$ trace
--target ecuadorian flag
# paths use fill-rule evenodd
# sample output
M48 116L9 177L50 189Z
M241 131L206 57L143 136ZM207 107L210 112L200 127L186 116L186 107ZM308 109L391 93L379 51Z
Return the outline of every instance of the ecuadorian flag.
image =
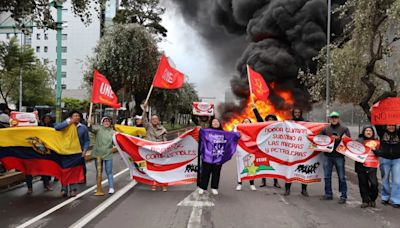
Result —
M45 175L57 177L63 185L72 184L82 182L84 178L83 171L83 164L84 160L81 155L81 149L76 127L71 125L62 131L56 131L55 129L46 127L29 127L7 128L0 129L0 160L7 170L16 169L28 175Z
M140 137L145 137L146 135L146 129L143 127L138 127L128 126L116 124L115 126L115 130L118 132L126 134L133 136Z

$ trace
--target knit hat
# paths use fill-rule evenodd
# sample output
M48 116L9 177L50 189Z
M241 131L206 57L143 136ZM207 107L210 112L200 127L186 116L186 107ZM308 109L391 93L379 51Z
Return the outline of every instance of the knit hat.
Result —
M107 116L106 116L101 119L101 123L105 122L103 121L107 119L111 122L112 122L111 118Z

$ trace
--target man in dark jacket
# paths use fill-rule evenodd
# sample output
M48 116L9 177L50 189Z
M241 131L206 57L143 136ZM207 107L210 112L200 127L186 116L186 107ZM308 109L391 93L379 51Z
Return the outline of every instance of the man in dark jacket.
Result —
M297 108L294 108L292 112L292 120L295 121L305 121L304 117L303 119L303 114L301 109ZM293 183L288 182L286 183L285 184L285 191L284 195L286 196L290 195L291 184ZM301 194L306 197L310 196L309 195L307 191L307 184L303 184L302 182L301 187L302 189Z
M382 204L386 205L390 203L394 208L400 208L400 132L395 125L389 125L383 126L378 124L376 127L378 134L380 138L380 148L376 152L376 154L379 158L380 168L382 180L382 185L381 194Z
M343 136L345 135L350 137L350 132L348 128L340 123L340 116L338 112L332 112L329 116L329 120L330 124L321 131L321 135L327 135L332 137L335 139L334 148L333 152L329 153L324 153L325 157L324 166L325 194L320 200L333 200L332 185L332 176L333 166L335 166L338 175L339 181L339 190L341 194L340 199L338 202L340 205L346 203L347 197L347 185L345 177L345 160L344 155L340 153L336 150L340 143Z

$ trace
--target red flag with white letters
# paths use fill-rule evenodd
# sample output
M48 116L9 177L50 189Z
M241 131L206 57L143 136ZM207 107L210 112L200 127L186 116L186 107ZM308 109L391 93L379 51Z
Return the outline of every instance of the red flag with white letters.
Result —
M175 89L180 88L183 86L184 80L184 74L172 67L170 65L165 55L162 55L159 65L152 84L155 87L166 89Z
M114 108L119 108L122 106L118 103L118 99L115 93L114 93L110 84L106 77L100 73L95 69L94 72L93 83L91 101L93 103L97 103L102 104L113 107Z

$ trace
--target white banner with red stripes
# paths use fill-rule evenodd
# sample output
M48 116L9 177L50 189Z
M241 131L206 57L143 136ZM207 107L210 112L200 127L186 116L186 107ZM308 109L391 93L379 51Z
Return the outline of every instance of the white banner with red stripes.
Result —
M114 142L118 149L124 161L130 170L132 178L139 182L151 185L165 186L172 185L178 185L195 183L197 181L198 157L198 129L196 128L186 132L174 140L165 142L152 142L136 137L117 132L114 136Z

